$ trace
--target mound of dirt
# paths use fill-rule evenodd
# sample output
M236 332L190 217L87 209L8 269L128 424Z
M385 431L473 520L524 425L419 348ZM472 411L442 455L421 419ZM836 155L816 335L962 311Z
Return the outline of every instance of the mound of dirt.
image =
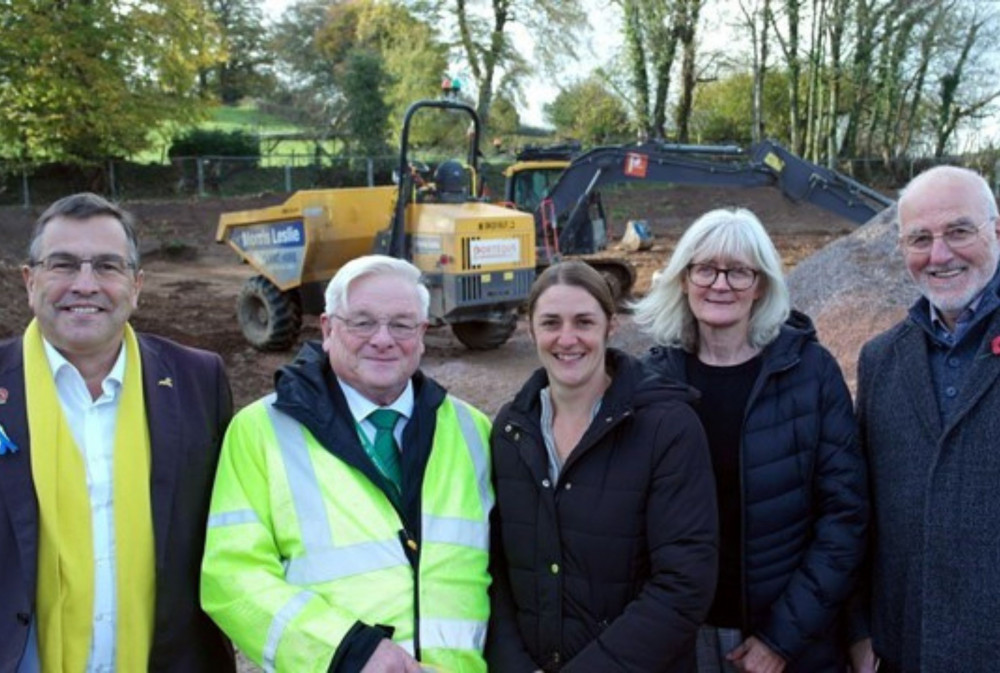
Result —
M918 295L917 289L909 279L897 243L897 229L894 220L896 208L890 208L854 233L837 240L803 261L788 275L788 282L794 305L814 319L821 340L836 357L852 390L855 386L857 357L864 342L900 320Z

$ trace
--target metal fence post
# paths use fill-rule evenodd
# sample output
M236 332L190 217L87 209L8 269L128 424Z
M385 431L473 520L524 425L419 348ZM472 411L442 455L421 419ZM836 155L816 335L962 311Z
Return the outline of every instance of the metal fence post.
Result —
M368 187L374 187L374 169L373 160L370 156L366 158L366 165L367 183Z
M204 186L204 172L203 161L201 157L197 157L196 162L198 189L198 193L200 197L206 197Z
M284 167L285 169L285 191L290 193L292 190L292 166L287 162Z
M26 209L30 208L31 204L28 177L26 169L22 167L22 183L23 207Z
M117 201L118 197L114 164L114 159L108 159L108 168L109 188L112 201Z

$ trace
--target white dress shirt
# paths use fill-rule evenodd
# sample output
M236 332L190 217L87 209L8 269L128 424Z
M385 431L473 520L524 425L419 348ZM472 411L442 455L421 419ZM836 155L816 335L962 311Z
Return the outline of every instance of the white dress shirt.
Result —
M115 670L116 656L117 590L116 581L114 511L113 506L113 458L116 424L126 363L125 349L122 347L111 371L103 381L101 395L94 401L78 370L49 343L43 340L64 416L85 462L87 486L90 501L94 558L94 584L93 635L87 667L88 673L111 673Z
M397 420L393 433L398 447L402 450L402 435L403 429L412 415L414 406L414 395L412 381L408 381L406 387L399 397L386 407L382 407L365 397L355 389L338 378L338 382L357 426L361 428L370 443L374 443L376 428L367 418L372 411L382 408L395 410L401 414L401 419Z

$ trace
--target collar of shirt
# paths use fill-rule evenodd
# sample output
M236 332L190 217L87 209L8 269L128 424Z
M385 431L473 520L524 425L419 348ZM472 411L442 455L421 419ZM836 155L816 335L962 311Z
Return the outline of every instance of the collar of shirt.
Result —
M126 359L124 343L120 347L118 355L112 368L102 382L102 395L96 400L92 400L85 381L77 368L43 337L43 346L60 398L64 405L70 404L75 407L81 407L91 404L96 404L115 399L123 384Z
M362 428L370 441L374 441L375 428L367 419L368 415L373 411L380 408L392 409L400 413L405 420L402 424L397 422L394 433L398 446L402 446L401 437L402 429L413 414L414 402L414 394L412 381L408 381L404 390L396 400L386 407L382 407L368 399L358 391L338 378L338 382L355 422Z

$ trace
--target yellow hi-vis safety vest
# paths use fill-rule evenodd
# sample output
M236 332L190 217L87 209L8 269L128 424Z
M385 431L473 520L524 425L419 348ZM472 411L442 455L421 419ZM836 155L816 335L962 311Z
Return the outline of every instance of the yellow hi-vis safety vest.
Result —
M399 516L384 493L363 474L327 450L298 422L273 408L273 394L237 413L226 434L213 492L202 571L201 600L203 608L245 654L269 671L325 672L346 632L358 621L395 627L393 640L438 672L486 672L483 650L489 613L488 520L494 497L490 480L489 421L480 411L449 395L438 409L435 436L423 479L421 541L408 541ZM418 562L412 566L403 545Z

